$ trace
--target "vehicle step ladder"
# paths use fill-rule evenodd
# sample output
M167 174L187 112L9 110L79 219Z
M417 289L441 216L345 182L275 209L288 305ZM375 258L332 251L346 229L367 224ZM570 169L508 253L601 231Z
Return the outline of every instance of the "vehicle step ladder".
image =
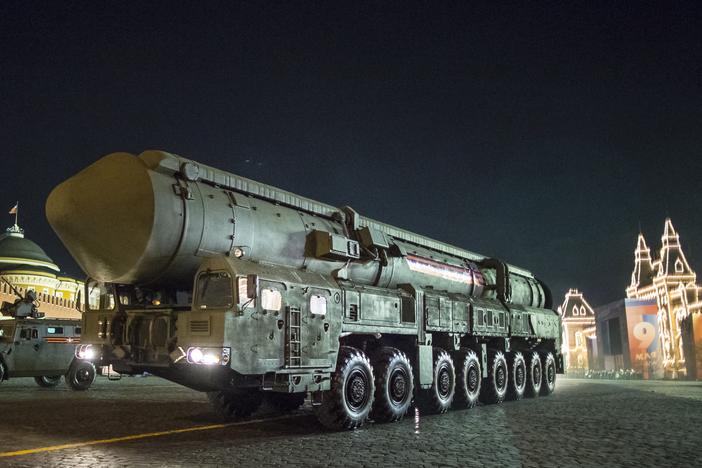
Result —
M286 363L286 367L291 368L296 368L301 366L301 311L299 307L293 306L287 306L287 318L286 341L285 351Z

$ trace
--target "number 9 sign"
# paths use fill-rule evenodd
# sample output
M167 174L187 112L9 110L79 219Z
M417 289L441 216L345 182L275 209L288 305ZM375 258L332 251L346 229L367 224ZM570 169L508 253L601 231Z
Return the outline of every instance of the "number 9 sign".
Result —
M633 336L639 341L638 346L641 349L647 349L653 342L656 336L656 330L654 325L648 322L640 322L635 325L633 331Z

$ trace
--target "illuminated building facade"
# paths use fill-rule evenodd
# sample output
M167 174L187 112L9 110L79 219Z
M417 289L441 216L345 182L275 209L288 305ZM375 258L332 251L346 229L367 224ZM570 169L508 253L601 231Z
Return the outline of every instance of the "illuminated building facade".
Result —
M23 296L27 290L34 290L37 294L38 310L45 313L47 317L58 318L80 318L81 314L77 307L77 296L84 286L83 282L62 274L59 268L41 247L24 236L24 231L16 223L0 236L0 275L5 281L0 281L0 301L14 302L17 297L10 284L16 288Z
M675 230L670 219L666 219L658 257L654 260L643 236L639 235L635 252L635 261L630 284L626 291L627 298L642 300L654 300L657 308L657 321L663 376L667 378L695 378L702 379L702 305L700 287L696 282L696 273L691 269L682 249L678 234Z
M596 334L595 314L591 306L577 289L570 289L566 295L563 303L558 310L562 317L563 323L563 329L562 352L565 360L566 372L573 374L580 374L584 373L593 366L597 355Z

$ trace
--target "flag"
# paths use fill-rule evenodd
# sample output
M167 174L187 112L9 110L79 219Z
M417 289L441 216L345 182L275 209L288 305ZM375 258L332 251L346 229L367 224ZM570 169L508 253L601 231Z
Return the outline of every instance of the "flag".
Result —
M9 212L9 214L17 214L18 208L18 203L16 203L14 207L13 206Z

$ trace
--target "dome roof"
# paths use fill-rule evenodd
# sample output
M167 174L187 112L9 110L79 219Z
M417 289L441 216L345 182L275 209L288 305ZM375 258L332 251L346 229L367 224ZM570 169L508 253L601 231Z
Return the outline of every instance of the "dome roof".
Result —
M4 270L10 267L21 265L46 268L59 272L59 269L41 247L32 241L24 237L23 230L15 225L7 230L5 234L0 235L0 270Z

